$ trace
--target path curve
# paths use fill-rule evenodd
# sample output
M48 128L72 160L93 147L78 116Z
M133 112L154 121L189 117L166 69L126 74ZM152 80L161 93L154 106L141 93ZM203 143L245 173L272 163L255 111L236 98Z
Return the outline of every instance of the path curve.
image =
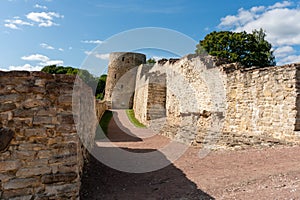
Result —
M251 148L244 150L235 151L225 150L213 152L201 160L198 156L199 149L190 147L181 158L162 169L152 172L139 174L135 174L117 171L106 166L92 157L88 165L85 166L82 182L81 195L81 199L118 199L122 200L141 199L179 199L193 200L200 199L300 199L300 146L288 147L281 146L270 148ZM124 111L117 111L118 115L117 120L112 120L109 125L108 136L116 146L132 151L137 152L152 151L160 148L170 142L168 138L158 135L148 138L141 138L129 136L117 126L118 119L123 126L130 130L132 135L145 135L148 130L136 128L130 123Z

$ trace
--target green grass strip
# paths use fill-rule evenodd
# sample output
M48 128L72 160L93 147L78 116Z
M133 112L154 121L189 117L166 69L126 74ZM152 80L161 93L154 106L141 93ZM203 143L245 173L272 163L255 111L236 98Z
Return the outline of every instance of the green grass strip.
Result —
M132 124L136 127L141 128L145 128L146 126L138 121L135 117L133 109L127 109L126 112L127 115Z
M106 137L103 134L107 135L108 131L108 127L109 123L113 116L113 115L112 111L106 110L103 115L99 123L100 127L102 128L103 132L99 129L99 126L97 129L95 138L96 140L98 139L102 139Z

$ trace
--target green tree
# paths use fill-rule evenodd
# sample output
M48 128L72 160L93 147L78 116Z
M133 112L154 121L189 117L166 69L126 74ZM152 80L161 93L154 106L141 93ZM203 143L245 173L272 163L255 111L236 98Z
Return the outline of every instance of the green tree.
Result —
M105 88L107 76L106 74L102 75L101 75L98 80L98 84L96 90L96 95L97 93L96 98L98 99L102 99L100 100L104 99L105 93Z
M155 64L156 62L157 61L153 58L149 58L151 59L148 59L146 63L149 64Z
M100 77L96 77L91 74L86 70L70 67L71 66L66 67L62 66L50 65L51 66L46 66L40 70L47 73L56 74L60 74L77 75L88 85L94 90L95 95L97 99L103 99L105 94L106 75L101 75Z
M226 58L230 62L239 62L246 67L257 66L259 67L272 66L276 65L275 58L272 50L272 46L269 42L265 40L266 34L261 28L260 30L254 30L252 33L240 32L223 31L217 32L215 31L210 33L202 40L201 40L197 46L196 53L198 54L202 54L206 52L210 55L216 56L220 58Z

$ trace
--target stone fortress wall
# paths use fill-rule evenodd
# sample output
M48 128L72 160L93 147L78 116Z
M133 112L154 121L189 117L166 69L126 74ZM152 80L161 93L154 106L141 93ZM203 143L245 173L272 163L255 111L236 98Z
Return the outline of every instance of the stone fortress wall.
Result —
M41 72L34 72L18 71L4 72L0 71L0 189L0 199L79 199L80 179L81 175L87 148L92 148L94 142L95 126L97 122L95 111L95 100L91 88L79 80L75 80L75 76L61 75L53 75ZM100 116L104 106L100 106L98 112ZM87 112L81 112L83 108ZM72 109L73 106L79 109Z
M244 70L237 64L227 64L211 56L203 56L189 55L177 60L171 60L158 63L152 66L142 64L138 69L136 77L136 88L134 102L135 118L148 125L155 119L151 113L152 108L166 106L160 111L165 114L165 125L160 127L162 134L180 141L191 144L203 144L210 140L218 140L215 145L223 146L231 145L246 137L247 141L260 143L264 140L285 141L299 141L299 113L300 109L299 96L299 74L300 64L260 68L255 68ZM150 86L154 84L165 87L166 92L156 92L154 88Z

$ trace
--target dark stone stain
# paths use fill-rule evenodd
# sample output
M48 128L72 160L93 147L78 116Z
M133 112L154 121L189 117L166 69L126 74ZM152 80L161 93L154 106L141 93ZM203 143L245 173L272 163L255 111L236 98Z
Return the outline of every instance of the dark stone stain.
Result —
M14 136L14 131L10 130L12 129L4 128L0 128L0 152L4 151L9 145L9 144L13 138Z

